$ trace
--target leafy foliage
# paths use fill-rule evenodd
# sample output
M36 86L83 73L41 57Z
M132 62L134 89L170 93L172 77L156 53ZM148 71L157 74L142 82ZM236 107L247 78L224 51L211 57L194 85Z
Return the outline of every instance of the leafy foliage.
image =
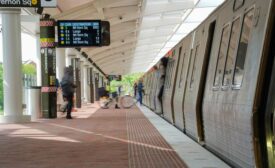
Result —
M0 115L3 115L4 103L4 95L3 80L3 64L0 64ZM30 64L24 64L26 65L22 65L22 73L24 74L31 75L35 75L36 73L36 67L34 65Z
M2 109L3 110L4 97L3 82L3 64L0 64L0 114L2 112L3 113Z
M31 64L26 64L22 65L22 73L24 74L31 75L35 75L36 73L36 69L35 65Z
M142 73L136 73L132 74L126 75L123 76L121 81L111 81L110 87L111 85L111 90L112 92L117 91L117 87L122 86L122 90L123 90L125 94L133 94L133 87L135 82L137 82L137 80L144 74Z

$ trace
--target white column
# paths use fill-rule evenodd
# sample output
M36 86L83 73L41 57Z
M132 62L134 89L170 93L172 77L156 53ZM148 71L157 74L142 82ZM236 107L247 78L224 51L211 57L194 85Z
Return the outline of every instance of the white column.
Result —
M41 67L42 69L41 64L41 55L40 40L40 34L36 34L36 68L37 82L37 86L42 86L42 71Z
M84 91L84 61L81 60L80 65L80 75L81 89L81 100L85 102Z
M20 17L21 9L1 9L0 11L2 15L2 26L3 32L2 30L3 38L3 57L4 81L3 86L4 84L4 116L0 118L0 122L7 123L11 123L30 122L30 116L23 116L22 103L22 72L21 67L22 67L21 44L21 22Z
M66 50L65 48L66 61L66 65L65 63L66 67L67 67L71 65L72 65L71 62L72 57L70 55L70 50L68 47Z
M84 98L85 102L89 102L89 96L88 81L88 65L85 65L83 69L84 73L83 71L84 85Z
M56 51L56 78L60 81L62 80L64 73L64 69L66 66L66 57L65 48L57 48Z

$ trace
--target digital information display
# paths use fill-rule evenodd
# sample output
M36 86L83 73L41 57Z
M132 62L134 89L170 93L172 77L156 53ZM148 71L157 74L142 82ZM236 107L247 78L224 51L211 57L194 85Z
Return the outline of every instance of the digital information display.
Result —
M59 21L57 22L58 30L58 47L81 47L100 46L101 44L101 21L98 20L88 21L81 20L77 21L71 21L68 20L64 21Z

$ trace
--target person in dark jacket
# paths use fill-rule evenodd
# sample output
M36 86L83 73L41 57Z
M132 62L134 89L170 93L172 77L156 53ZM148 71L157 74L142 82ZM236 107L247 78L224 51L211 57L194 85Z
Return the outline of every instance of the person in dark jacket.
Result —
M143 90L144 92L143 88L143 84L141 79L140 79L137 86L138 96L138 100L140 103L140 105L144 104L142 103L143 95Z
M68 119L72 119L71 114L71 112L73 107L73 103L74 91L76 87L76 85L74 83L73 74L73 70L72 66L68 66L70 67L65 68L64 75L60 84L61 84L62 92L64 100L68 102L67 107L67 114L66 118Z
M136 99L137 95L137 93L136 95L137 91L137 83L134 83L134 96Z

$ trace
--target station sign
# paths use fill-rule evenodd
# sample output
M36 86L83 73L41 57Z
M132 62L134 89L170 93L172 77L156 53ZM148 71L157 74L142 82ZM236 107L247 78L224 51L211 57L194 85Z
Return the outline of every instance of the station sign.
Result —
M120 75L108 75L108 80L111 81L115 80L116 81L121 81L122 80L122 76Z
M23 7L25 8L30 7L39 8L37 7L53 8L57 6L57 0L0 0L0 7L7 7L11 8L14 7L18 8Z
M102 37L101 30L101 21L99 20L60 20L62 21L57 21L58 33L58 47L84 47L97 46L101 46L101 41Z

